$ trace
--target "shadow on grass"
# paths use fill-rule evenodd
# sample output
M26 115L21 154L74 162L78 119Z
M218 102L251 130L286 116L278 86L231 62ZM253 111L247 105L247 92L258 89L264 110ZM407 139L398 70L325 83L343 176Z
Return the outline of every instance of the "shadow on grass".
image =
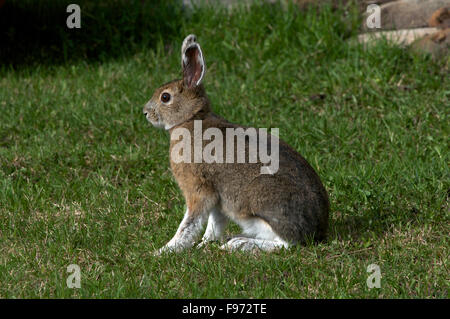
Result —
M387 224L386 227L382 227L381 228L379 224L376 228L371 227L370 219L366 217L356 216L347 216L339 219L330 220L330 227L329 231L328 240L333 240L335 239L340 240L351 239L352 241L361 239L364 235L370 231L376 230L376 234L383 234L387 228Z
M109 1L81 0L76 1L66 0L8 0L0 2L0 66L17 68L28 65L39 64L58 64L81 60L94 61L98 60L103 61L109 59L131 54L143 48L154 48L157 42L162 40L166 42L176 35L182 23L183 13L181 1L173 0L113 0ZM72 3L79 4L81 11L81 28L68 29L66 22L71 12L66 12L67 6Z
M427 217L417 208L413 206L411 207L402 209L400 213L393 208L381 208L369 210L355 215L346 214L345 216L340 216L340 213L331 211L330 214L335 216L330 216L330 226L327 240L342 240L349 239L353 241L364 240L365 237L380 236L386 233L393 227L407 223L414 225L426 223ZM377 205L380 203L374 202L373 205ZM438 213L444 215L443 211Z

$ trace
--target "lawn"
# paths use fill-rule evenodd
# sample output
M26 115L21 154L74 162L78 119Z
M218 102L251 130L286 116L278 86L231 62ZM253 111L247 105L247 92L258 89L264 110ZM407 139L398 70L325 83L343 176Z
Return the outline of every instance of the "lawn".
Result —
M350 40L358 32L357 8L300 10L294 6L260 5L228 11L221 9L174 10L171 3L139 8L141 1L130 1L128 12L119 15L110 7L85 10L81 1L82 29L51 33L50 43L42 43L32 35L27 35L35 41L10 46L9 55L0 53L0 160L0 298L449 298L449 115L450 111L449 58L437 61L382 42L365 48ZM185 211L184 200L169 170L168 133L152 127L143 117L142 108L159 85L180 76L180 48L182 39L189 33L196 33L206 59L207 71L204 82L215 112L233 122L256 127L279 128L280 136L302 154L318 172L331 198L330 233L326 242L301 246L273 253L231 253L220 250L218 243L181 253L155 257L150 253L167 242L175 232ZM81 289L66 287L69 264L79 264L81 271ZM382 274L380 288L367 288L368 265L377 263ZM240 231L230 224L227 235ZM146 10L155 20L144 20ZM143 23L134 23L137 14ZM52 23L66 22L55 18Z

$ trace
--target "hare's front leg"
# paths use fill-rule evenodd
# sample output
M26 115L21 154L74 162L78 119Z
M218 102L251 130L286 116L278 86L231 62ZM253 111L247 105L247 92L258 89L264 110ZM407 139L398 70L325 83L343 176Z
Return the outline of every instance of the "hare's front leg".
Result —
M198 186L192 183L195 192L190 191L186 197L187 210L181 223L180 224L176 233L168 243L156 252L156 256L167 251L178 252L193 246L200 235L204 225L210 213L217 204L218 202L218 197L212 190L206 187Z
M198 246L199 248L205 246L208 242L216 240L220 240L228 223L228 218L217 208L213 208L210 213L207 226L201 242Z
M153 254L158 255L164 252L178 252L191 247L194 245L202 230L208 214L203 212L197 214L193 212L191 212L187 209L183 219L178 228L176 233L170 241L164 246L158 250Z

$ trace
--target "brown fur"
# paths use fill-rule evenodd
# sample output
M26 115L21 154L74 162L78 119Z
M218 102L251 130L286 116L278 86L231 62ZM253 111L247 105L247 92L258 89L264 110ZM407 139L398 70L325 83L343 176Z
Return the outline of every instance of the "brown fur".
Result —
M443 28L449 28L450 26L450 7L443 7L434 12L429 20L429 25L430 27Z
M172 172L185 198L189 213L194 217L219 206L222 213L235 221L258 217L268 223L276 234L286 241L292 243L304 242L307 238L324 239L327 235L329 206L328 196L318 176L305 159L287 144L280 140L279 145L279 171L272 175L260 174L261 163L194 163L194 139L185 143L191 143L192 157L191 163L176 163L170 158ZM244 127L229 122L211 111L210 103L202 85L187 87L184 79L173 81L156 90L143 112L155 112L155 118L149 117L155 123L158 112L161 121L171 124L169 130L171 134L177 128L187 128L193 138L194 126L194 120L202 120L202 132L209 128L217 128L221 130L224 138L226 137L226 128ZM160 100L161 94L168 90L172 93L173 102L169 105L164 105ZM179 140L172 140L170 144L170 153ZM246 159L248 159L248 143L246 143ZM226 145L225 140L223 153L226 154ZM210 141L202 141L204 146ZM235 148L235 158L238 153ZM268 143L270 151L270 137Z

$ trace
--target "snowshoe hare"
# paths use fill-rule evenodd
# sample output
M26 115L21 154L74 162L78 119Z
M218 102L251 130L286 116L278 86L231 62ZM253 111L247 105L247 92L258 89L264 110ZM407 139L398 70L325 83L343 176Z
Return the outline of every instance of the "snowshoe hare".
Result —
M187 207L184 217L172 239L163 247L154 253L157 255L166 251L179 251L194 246L206 222L207 226L200 247L209 241L220 240L229 220L238 224L243 229L243 234L226 242L221 248L229 250L258 250L270 251L304 242L308 239L321 240L325 238L328 227L329 203L328 196L317 174L304 158L288 145L273 134L267 134L263 129L247 128L230 122L212 112L210 103L202 83L206 69L203 53L195 35L189 35L183 41L181 53L182 79L170 82L157 89L143 110L147 119L153 126L164 128L170 132L170 164L172 172L185 198ZM264 148L271 150L270 158ZM259 156L255 156L255 151L259 151Z

